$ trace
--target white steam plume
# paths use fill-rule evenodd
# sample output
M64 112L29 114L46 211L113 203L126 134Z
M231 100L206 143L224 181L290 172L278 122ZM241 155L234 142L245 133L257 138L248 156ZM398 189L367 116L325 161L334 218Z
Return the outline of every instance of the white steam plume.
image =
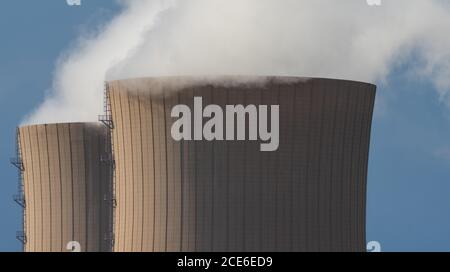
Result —
M450 22L450 3L445 0L385 0L380 8L368 6L365 0L202 0L122 0L124 10L93 38L81 40L57 66L52 91L43 104L27 119L25 123L75 121L95 121L102 110L102 93L104 80L132 77L183 75L285 75L341 78L373 82L383 80L398 65L413 60L412 72L419 76L428 78L436 87L443 101L450 105Z

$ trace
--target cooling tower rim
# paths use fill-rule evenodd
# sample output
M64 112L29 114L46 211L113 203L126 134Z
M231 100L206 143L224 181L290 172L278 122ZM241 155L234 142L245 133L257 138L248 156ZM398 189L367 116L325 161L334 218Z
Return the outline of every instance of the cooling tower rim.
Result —
M214 76L210 75L204 76L159 76L137 77L124 78L120 79L106 80L106 85L117 83L144 83L149 81L153 81L161 83L168 82L179 84L189 83L193 85L222 85L226 86L230 84L239 86L242 85L260 84L275 83L273 84L282 83L286 83L284 84L314 81L326 81L346 83L364 85L369 88L376 90L377 86L376 84L362 81L348 79L338 78L314 77L292 76L267 76L259 75L261 76L251 75L218 75Z
M18 127L18 129L32 128L37 127L58 126L63 125L79 125L94 126L99 127L104 126L99 122L56 122L54 123L49 123L33 124L23 125Z

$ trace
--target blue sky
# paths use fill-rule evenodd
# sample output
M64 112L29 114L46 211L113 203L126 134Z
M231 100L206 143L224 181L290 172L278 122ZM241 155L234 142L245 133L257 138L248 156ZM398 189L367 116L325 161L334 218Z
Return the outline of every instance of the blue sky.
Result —
M404 72L413 61L396 68L384 82L378 82L378 100L373 124L368 183L367 234L368 241L376 240L381 243L383 251L450 251L450 138L450 111L439 99L429 82L410 76ZM0 111L2 126L0 133L0 171L1 175L0 192L0 251L16 251L21 249L19 242L15 238L16 231L20 229L20 208L11 200L17 189L17 172L9 163L9 158L14 155L15 129L23 117L44 100L46 92L51 86L56 61L75 41L79 33L108 20L117 12L119 7L112 1L84 1L82 7L68 7L64 1L40 1L17 0L3 1L0 10Z

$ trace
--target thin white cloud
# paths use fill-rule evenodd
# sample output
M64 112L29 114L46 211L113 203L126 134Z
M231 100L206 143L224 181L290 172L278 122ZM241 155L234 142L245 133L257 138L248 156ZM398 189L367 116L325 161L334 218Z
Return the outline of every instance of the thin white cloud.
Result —
M450 147L446 146L435 150L434 155L438 159L446 161L450 163Z

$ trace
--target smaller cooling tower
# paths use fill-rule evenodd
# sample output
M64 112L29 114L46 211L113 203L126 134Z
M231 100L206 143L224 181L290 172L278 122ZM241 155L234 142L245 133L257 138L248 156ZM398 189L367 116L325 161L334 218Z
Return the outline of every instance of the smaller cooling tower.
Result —
M110 152L110 138L107 130L104 126L93 123L73 123L65 124L32 125L19 128L18 132L19 156L23 167L22 171L25 198L24 223L24 250L28 252L60 252L65 251L69 242L74 241L79 243L82 251L96 252L101 251L111 251L112 209L111 193L112 179L111 165L108 160Z

